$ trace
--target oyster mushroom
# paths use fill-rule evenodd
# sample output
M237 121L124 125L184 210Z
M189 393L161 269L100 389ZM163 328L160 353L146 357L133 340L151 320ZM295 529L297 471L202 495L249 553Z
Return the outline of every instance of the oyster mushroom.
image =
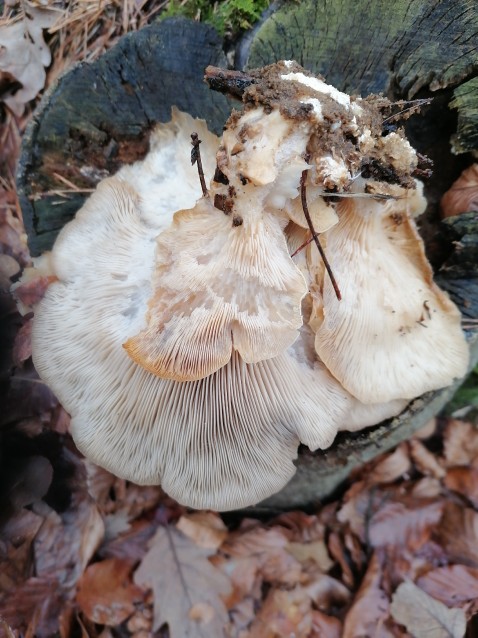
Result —
M50 284L43 299L36 305L33 332L34 363L71 415L71 431L78 446L90 459L118 475L141 484L161 483L165 491L185 505L226 510L253 504L280 489L292 475L299 441L314 449L328 447L339 429L357 429L400 411L408 399L461 373L467 357L456 308L434 285L408 209L418 212L423 200L410 174L416 165L415 152L399 133L382 137L383 98L351 98L288 61L257 71L244 93L245 111L231 115L220 142L189 116L174 111L172 123L155 131L149 156L102 182L74 219L62 230L48 260ZM377 322L388 310L394 290L366 287L382 266L389 286L410 285L412 315L420 303L437 325L457 337L457 346L433 327L427 342L434 360L410 359L414 347L396 337L383 356L361 341L362 333L384 342L391 325ZM197 202L198 182L188 162L192 131L201 137L205 173L214 177ZM343 289L343 301L331 300L331 279L310 240L319 241L318 232ZM421 385L397 378L410 362L420 367ZM393 349L404 347L407 364L402 365ZM435 360L436 348L450 349L448 355ZM356 315L355 308L364 309L369 325ZM365 245L355 254L357 236ZM387 259L396 253L399 267ZM372 393L375 382L381 393Z

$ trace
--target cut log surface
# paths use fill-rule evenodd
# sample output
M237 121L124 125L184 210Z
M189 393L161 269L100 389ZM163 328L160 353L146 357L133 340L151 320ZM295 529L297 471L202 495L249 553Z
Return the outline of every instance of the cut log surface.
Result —
M406 124L411 143L435 162L433 178L426 185L430 208L420 221L430 257L436 267L449 258L440 276L440 284L448 291L468 319L476 318L478 309L478 280L476 268L469 268L478 232L475 222L463 230L459 221L453 231L468 248L461 256L449 257L451 242L458 240L437 219L437 205L441 196L471 159L464 151L476 150L478 137L476 84L478 19L475 0L443 0L431 3L421 0L391 2L384 0L367 4L346 0L331 3L321 0L274 4L262 24L243 37L237 51L238 68L263 66L281 59L294 59L312 71L323 73L328 82L349 93L383 92L393 99L436 96L431 106ZM218 134L235 104L207 87L202 78L207 65L227 67L221 40L211 27L181 19L171 19L126 36L97 62L78 64L52 86L39 107L25 137L18 177L18 190L33 256L51 247L59 230L70 220L99 181L125 164L145 156L149 132L156 122L169 121L172 105L206 120L210 128ZM330 449L320 453L300 452L296 476L284 490L250 511L256 512L311 506L330 496L354 468L410 436L443 408L459 385L417 398L399 418L355 435L342 433ZM472 365L478 361L477 334L469 332ZM453 155L449 139L454 136L455 150L463 154Z
M112 49L95 62L79 64L59 79L44 97L25 136L18 174L18 190L32 256L36 256L51 247L58 232L74 215L96 184L124 164L140 159L147 153L150 130L156 123L170 121L172 105L206 120L211 129L219 133L231 109L230 102L220 94L210 91L203 80L204 68L210 64L226 67L221 38L209 26L180 19L171 19L126 36Z

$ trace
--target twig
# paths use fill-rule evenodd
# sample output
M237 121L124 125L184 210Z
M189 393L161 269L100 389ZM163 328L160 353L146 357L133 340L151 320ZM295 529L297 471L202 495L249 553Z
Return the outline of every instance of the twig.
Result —
M318 236L313 226L312 220L308 209L306 195L306 184L308 169L305 169L301 175L300 184L302 208L313 239L318 249L334 289L337 299L341 301L341 293L327 258L318 238Z
M211 89L227 95L234 98L241 100L245 91L255 80L249 75L239 71L227 70L212 66L208 66L205 70L205 74L204 79Z
M433 98L426 98L422 99L419 99L407 101L400 101L390 106L397 106L401 107L403 106L406 107L396 113L389 116L383 120L383 124L389 122L393 122L403 118L400 117L405 113L412 112L418 110L423 106L429 105L432 102Z
M201 141L198 137L197 133L191 134L192 144L193 147L191 151L191 164L193 165L197 163L199 177L203 194L205 198L208 194L202 163L199 145L200 145Z

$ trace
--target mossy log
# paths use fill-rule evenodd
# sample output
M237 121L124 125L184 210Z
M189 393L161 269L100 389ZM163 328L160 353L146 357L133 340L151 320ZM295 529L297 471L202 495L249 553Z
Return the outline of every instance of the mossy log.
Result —
M324 0L274 5L267 19L239 42L236 57L239 67L256 67L282 59L295 59L305 67L322 74L340 89L364 95L380 91L392 99L435 97L430 107L407 123L407 134L415 148L435 161L434 174L425 187L430 206L420 222L430 258L437 269L446 261L440 280L468 318L476 318L478 307L478 276L470 258L477 232L476 220L463 230L463 222L450 230L438 221L437 206L442 194L470 161L469 151L476 150L478 127L475 115L478 108L474 76L478 67L478 52L473 44L478 28L474 2L408 0L391 3L385 0L366 5L350 0L329 3ZM25 136L18 176L18 190L33 256L51 247L58 231L72 217L101 178L116 171L119 166L145 156L148 144L148 134L155 123L169 120L172 105L206 120L212 129L219 133L234 104L218 93L210 91L202 79L207 65L227 66L221 40L211 27L181 19L169 19L122 38L119 44L94 63L77 65L55 83L44 97ZM352 469L410 436L443 408L459 384L417 399L399 418L357 434L342 434L328 451L312 454L305 450L299 454L297 475L284 490L256 508L255 512L310 506L332 494ZM449 232L458 233L460 241L468 246L463 257L452 255L452 243L458 239ZM469 332L473 365L478 361L477 334ZM450 141L453 136L455 146L453 155Z

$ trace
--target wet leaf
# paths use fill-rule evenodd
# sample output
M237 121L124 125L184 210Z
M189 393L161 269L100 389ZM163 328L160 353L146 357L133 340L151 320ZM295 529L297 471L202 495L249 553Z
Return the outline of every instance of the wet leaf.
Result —
M466 630L466 619L464 611L460 609L450 609L440 602L431 597L412 582L406 582L399 586L392 597L391 612L395 621L405 626L410 633L416 638L463 638Z
M150 543L150 548L135 573L134 580L138 585L152 588L154 595L154 617L153 630L155 631L164 623L168 623L171 638L209 638L213 636L221 636L228 621L227 611L222 598L230 593L231 585L227 576L213 566L208 560L211 550L199 547L173 527L160 527ZM210 606L215 614L191 619L190 612L198 604Z

